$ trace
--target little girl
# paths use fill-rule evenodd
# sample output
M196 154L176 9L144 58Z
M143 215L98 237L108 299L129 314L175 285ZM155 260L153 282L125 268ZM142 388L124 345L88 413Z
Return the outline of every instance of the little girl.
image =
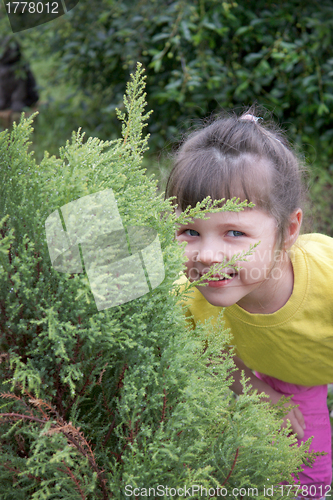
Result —
M333 238L318 234L299 235L302 220L301 199L303 194L300 163L283 136L276 130L264 126L250 111L238 118L234 116L220 119L191 134L179 149L167 186L167 196L175 196L179 212L209 196L213 199L230 199L234 197L254 203L256 207L237 212L229 211L208 214L210 219L195 219L186 225L178 227L176 235L178 241L187 243L185 250L187 278L192 282L199 280L216 264L249 249L250 245L260 242L248 260L238 264L241 269L226 267L204 283L195 287L187 306L193 323L217 316L223 307L226 326L231 329L236 350L235 362L238 369L233 375L232 389L238 394L242 393L241 374L243 369L253 388L275 404L283 395L292 396L291 403L299 405L288 413L287 417L300 442L313 436L311 450L327 452L325 456L317 457L312 468L306 465L300 477L302 498L320 498L331 494L332 467L331 460L331 430L327 404L327 384L333 381Z

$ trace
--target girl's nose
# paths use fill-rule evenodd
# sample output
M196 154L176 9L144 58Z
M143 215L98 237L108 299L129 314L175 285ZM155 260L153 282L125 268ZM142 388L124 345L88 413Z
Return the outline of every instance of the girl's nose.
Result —
M206 244L208 245L203 245L199 251L198 259L197 260L206 265L210 266L216 263L221 263L225 259L225 255L221 246L222 245L210 244Z

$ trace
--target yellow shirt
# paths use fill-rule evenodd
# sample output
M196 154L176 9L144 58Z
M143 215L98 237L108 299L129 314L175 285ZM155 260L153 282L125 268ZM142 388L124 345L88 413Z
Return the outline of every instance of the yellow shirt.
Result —
M225 326L231 329L237 354L249 368L290 383L308 386L322 385L333 382L333 238L318 234L308 234L300 237L290 251L290 256L294 273L294 285L292 294L287 303L279 310L271 314L251 314L235 304L224 309ZM195 323L212 317L216 318L223 308L209 304L197 288L194 288L190 298L186 302Z

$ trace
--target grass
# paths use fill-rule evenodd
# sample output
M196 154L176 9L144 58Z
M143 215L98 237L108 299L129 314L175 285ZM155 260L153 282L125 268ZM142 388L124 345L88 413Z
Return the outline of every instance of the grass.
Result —
M311 215L312 231L326 234L333 237L333 174L327 170L316 168L314 168L313 171L309 194L310 194L312 211Z

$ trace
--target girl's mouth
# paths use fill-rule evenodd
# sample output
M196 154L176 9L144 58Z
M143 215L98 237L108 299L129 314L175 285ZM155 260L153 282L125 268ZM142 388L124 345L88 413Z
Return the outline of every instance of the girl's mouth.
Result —
M217 280L218 279L211 280L213 279L208 279L203 282L207 283L209 287L217 288L220 287L226 286L236 277L237 273L236 272L233 272L229 273L225 273L228 274L228 277L220 277L219 275L215 276L211 276L214 278L220 278Z

